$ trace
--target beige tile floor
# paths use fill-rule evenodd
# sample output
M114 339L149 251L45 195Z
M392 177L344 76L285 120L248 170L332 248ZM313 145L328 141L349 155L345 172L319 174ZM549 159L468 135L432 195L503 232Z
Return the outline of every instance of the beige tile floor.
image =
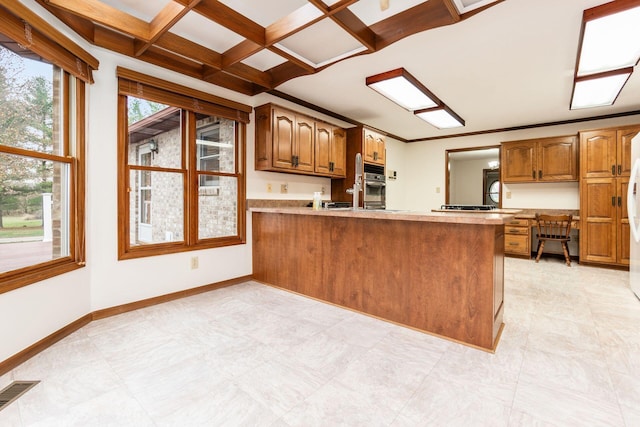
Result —
M252 282L97 321L90 324L0 378L0 388L15 380L42 380L40 384L0 412L0 426L475 426L640 426L640 303L630 291L627 272L579 266L566 267L561 260L549 258L537 263L512 258L505 261L506 306L504 335L494 355Z

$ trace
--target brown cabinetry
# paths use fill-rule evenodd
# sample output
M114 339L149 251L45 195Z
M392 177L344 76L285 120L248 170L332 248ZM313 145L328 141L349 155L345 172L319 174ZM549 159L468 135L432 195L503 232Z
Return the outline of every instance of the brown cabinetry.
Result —
M368 163L381 165L385 165L386 150L385 137L382 135L365 128L363 131L364 142L363 155L363 160Z
M271 104L266 104L256 108L255 159L255 169L260 170L337 177L344 176L345 153L344 130L302 114Z
M531 257L530 241L531 227L528 219L513 219L505 224L505 255L521 256L529 258Z
M385 136L360 126L352 128L349 128L346 132L347 147L346 152L345 179L333 179L331 185L332 201L338 201L351 202L354 198L345 191L353 187L355 180L355 158L357 153L361 153L364 163L369 164L373 164L384 167L386 162L386 155L385 151L386 147ZM363 197L360 197L360 206L363 207Z
M501 151L501 161L502 181L506 183L531 182L545 182L574 181L578 180L578 144L576 136L563 136L530 140L502 142Z
M623 127L589 131L580 133L581 178L580 189L581 232L580 261L624 266L629 265L629 248L630 232L626 206L626 195L631 167L630 154L631 140L640 130L640 126Z
M324 175L329 175L333 177L345 177L346 143L346 130L324 123L316 122L315 150L315 172Z

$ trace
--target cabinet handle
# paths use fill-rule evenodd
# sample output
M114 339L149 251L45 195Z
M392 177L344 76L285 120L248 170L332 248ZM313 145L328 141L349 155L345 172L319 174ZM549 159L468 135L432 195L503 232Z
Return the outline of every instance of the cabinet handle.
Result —
M536 173L534 169L532 172L532 177L535 181L536 177Z
M334 162L330 162L329 167L330 172L333 172L334 170Z
M618 175L621 175L622 173L622 166L620 165L618 165Z
M615 208L616 202L615 204L616 200L616 197L614 196L612 196L612 206L614 206Z
M518 243L514 242L509 242L509 245L512 246L518 246Z
M378 153L376 152L373 153L373 158L374 160L378 160Z
M621 207L622 205L622 200L621 196L618 196L618 207Z
M615 170L615 165L612 165L612 175L616 176L614 175L616 175Z
M542 179L542 172L540 169L538 172L538 178L541 179Z

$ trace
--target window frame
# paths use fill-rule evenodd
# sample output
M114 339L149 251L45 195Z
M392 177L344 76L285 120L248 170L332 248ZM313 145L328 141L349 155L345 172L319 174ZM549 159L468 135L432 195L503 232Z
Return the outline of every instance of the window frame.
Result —
M252 107L248 106L119 67L117 71L118 85L118 259L121 260L235 245L246 243L246 142L247 125ZM130 178L132 170L147 170L161 172L183 173L183 223L184 239L180 241L149 243L138 245L131 245L131 204L130 191L134 191ZM179 108L181 112L182 159L180 169L151 166L129 165L129 156L128 105L127 100L131 96ZM236 235L201 239L198 237L199 179L200 175L211 175L237 178L236 204L237 208L236 227ZM234 173L199 171L197 143L197 113L217 116L235 121L235 169Z
M85 148L86 92L85 83L79 79L73 77L67 72L61 69L62 114L60 135L62 152L58 154L52 154L9 146L0 145L0 152L2 153L56 162L69 165L69 222L68 227L69 255L52 260L0 273L0 293L2 293L41 281L85 266L85 225L84 221L85 203ZM75 141L72 148L72 125L76 125L73 133ZM75 112L75 117L71 118L70 111L72 107Z

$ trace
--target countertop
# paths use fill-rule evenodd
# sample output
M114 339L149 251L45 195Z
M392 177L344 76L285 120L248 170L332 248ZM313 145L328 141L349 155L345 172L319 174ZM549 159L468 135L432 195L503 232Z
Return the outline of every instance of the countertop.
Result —
M435 212L431 212L384 210L368 210L362 209L354 210L350 208L340 209L330 209L314 210L311 208L288 208L284 207L280 208L253 207L249 211L263 213L285 214L296 215L307 215L341 217L371 219L432 222L437 223L450 223L465 224L488 225L502 225L515 217L512 213L485 213L481 215L473 213L459 211Z

